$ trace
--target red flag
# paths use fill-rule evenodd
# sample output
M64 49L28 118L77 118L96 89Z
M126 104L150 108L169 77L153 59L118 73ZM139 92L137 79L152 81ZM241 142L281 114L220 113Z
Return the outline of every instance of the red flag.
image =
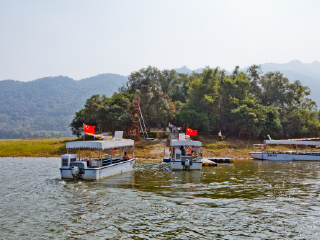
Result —
M189 128L187 128L186 135L195 136L197 136L197 130L193 130Z
M83 126L84 130L84 133L91 133L95 134L95 126L91 126L84 124L83 123L84 128Z

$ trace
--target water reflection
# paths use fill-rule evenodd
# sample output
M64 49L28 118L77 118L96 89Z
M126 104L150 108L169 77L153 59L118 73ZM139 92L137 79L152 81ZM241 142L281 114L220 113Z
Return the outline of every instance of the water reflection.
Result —
M118 175L107 178L94 182L94 184L98 184L103 186L100 187L105 187L124 188L129 188L134 189L135 187L135 175L134 171L130 171L132 172L128 172ZM105 185L107 186L104 186Z
M320 163L286 162L273 162L242 160L232 164L220 164L216 167L207 167L200 171L185 172L181 171L171 172L167 165L157 162L136 161L134 171L97 181L66 181L60 179L58 168L60 163L59 159L8 159L0 159L0 184L2 193L0 197L0 236L5 239L62 238L93 239L121 238L190 239L198 238L205 239L219 238L226 239L257 238L277 238L317 239L320 217L320 176Z

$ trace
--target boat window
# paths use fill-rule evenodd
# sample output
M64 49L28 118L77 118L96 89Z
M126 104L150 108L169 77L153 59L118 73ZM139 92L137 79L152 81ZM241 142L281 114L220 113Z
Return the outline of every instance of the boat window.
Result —
M62 166L64 167L68 167L68 158L63 158L62 161Z

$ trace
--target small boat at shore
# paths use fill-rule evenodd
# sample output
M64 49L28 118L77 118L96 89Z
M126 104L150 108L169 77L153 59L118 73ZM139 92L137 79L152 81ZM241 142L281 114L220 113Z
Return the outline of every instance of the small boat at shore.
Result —
M183 140L171 140L170 145L171 150L170 154L171 162L171 169L174 170L201 170L202 166L201 148L202 144L200 141L196 141L181 139Z
M295 140L265 140L264 144L253 144L254 152L248 152L254 159L262 160L279 161L320 161L320 151L318 148L320 145L320 141L310 141L310 139L299 139Z
M67 154L61 156L61 164L60 171L62 179L72 179L95 180L127 172L132 170L135 161L134 154L134 140L126 139L122 139L123 132L117 132L114 134L122 137L109 138L108 140L88 141L69 142L66 144ZM79 154L68 154L68 151L77 152ZM87 154L83 153L80 152L87 152Z
M217 163L234 163L234 160L230 158L202 158L202 143L199 141L194 141L190 140L190 136L183 134L185 133L180 133L178 139L170 141L170 158L163 158L163 162L171 163L171 170L201 170L203 166L217 166Z
M170 158L163 158L163 162L170 162L172 170L201 170L202 166L202 144L200 141L196 141L190 140L189 136L183 133L179 133L178 139L172 139L170 142Z

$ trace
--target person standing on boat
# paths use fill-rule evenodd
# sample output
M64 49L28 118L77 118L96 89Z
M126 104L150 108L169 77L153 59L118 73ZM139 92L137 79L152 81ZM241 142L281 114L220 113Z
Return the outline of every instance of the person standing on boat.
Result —
M218 134L219 141L222 141L222 136L221 129Z
M196 155L197 155L196 147L194 146L192 146L192 150L193 156Z
M186 153L185 149L182 145L180 149L181 151L181 155L185 156L186 154Z

